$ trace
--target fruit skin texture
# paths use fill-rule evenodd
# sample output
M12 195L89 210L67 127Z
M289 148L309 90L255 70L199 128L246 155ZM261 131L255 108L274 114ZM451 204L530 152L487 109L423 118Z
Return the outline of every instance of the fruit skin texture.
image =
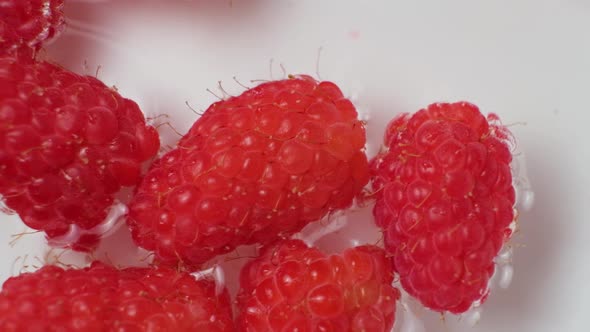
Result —
M232 319L231 304L227 289L216 295L216 283L211 279L195 279L192 275L163 267L149 268L128 268L120 270L95 261L90 267L83 269L73 269L65 270L56 266L45 266L36 272L23 274L9 279L4 283L0 297L0 330L5 332L28 331L155 331L201 331L230 332L234 331Z
M134 102L124 98L95 78L80 76L50 63L44 62L25 64L11 57L0 58L0 193L7 208L16 212L27 226L45 232L48 238L58 238L73 230L84 235L70 245L76 250L89 250L98 244L99 234L92 234L92 229L103 222L114 199L113 195L123 187L136 185L139 181L141 164L156 154L159 149L159 138L156 130L146 124L143 114Z
M495 270L494 258L511 234L510 225L514 219L515 194L510 166L512 156L507 143L511 136L507 129L498 124L498 117L492 114L486 119L475 105L460 102L433 104L414 114L401 114L389 123L385 136L385 150L371 161L372 183L377 200L373 211L377 225L383 229L386 248L394 257L394 264L402 285L407 292L421 301L426 307L442 312L463 313L475 302L486 298L489 279Z
M58 36L65 26L64 16L62 11L64 0L2 0L0 3L0 56L15 55L21 56L25 59L32 59L34 53L38 51L44 43L48 42Z
M238 306L237 331L257 332L290 331L310 331L368 332L391 331L395 318L396 303L400 296L399 290L391 286L393 279L391 259L387 258L383 249L373 246L363 246L346 249L341 255L327 255L314 248L309 247L300 240L287 240L264 248L259 257L247 263L242 270L240 276L240 288L237 299Z
M218 255L226 253L243 244L265 243L289 236L310 222L315 221L332 211L350 206L354 197L369 182L368 163L364 152L365 134L363 123L357 119L357 113L351 102L344 98L338 87L330 82L319 82L308 76L293 76L289 79L265 83L246 91L242 95L215 103L201 116L173 150L154 163L139 187L131 204L128 222L136 243L146 249L155 251L157 258L162 262L198 265Z

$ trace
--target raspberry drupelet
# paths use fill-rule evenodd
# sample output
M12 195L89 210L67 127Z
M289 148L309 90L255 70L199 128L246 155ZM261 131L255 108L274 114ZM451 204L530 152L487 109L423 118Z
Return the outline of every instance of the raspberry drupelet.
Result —
M507 129L497 123L497 116L492 114L486 119L475 105L460 102L433 104L414 114L401 114L388 124L385 136L385 149L371 161L372 183L377 200L373 211L376 223L383 230L386 248L394 257L394 265L404 289L427 307L442 312L463 313L476 302L486 298L488 283L495 269L494 259L511 234L511 225L514 220L515 191L513 187L510 164L512 159L509 143L511 136Z
M334 83L319 82L308 76L293 76L288 79L264 83L237 96L213 104L195 123L174 149L155 162L139 187L131 204L128 222L136 243L147 250L154 250L159 261L174 263L181 261L186 264L199 265L218 255L229 252L242 244L266 243L287 237L303 228L308 223L318 220L330 212L348 207L369 180L368 163L364 152L365 138L364 124L358 120L355 108Z
M393 278L391 259L387 258L383 249L373 246L361 246L347 249L341 254L328 255L297 240L286 240L263 249L260 256L246 264L240 273L240 288L237 299L238 307L237 330L250 332L297 331L390 332L395 320L396 303L400 297L399 291L391 285Z
M0 293L0 330L5 332L28 331L82 331L86 332L113 331L203 331L230 332L234 331L230 298L226 289L220 289L213 279L196 279L192 275L163 267L117 269L95 261L90 267L83 269L64 269L54 266L45 266L33 273L27 273L8 279L4 284Z
M157 131L146 123L144 117L136 103L122 97L114 90L93 77L77 75L62 68L46 62L26 63L11 57L0 58L0 194L6 207L16 212L27 226L45 232L48 238L73 237L72 248L79 250L91 250L98 244L99 234L93 234L92 230L104 221L116 193L123 187L136 185L140 179L142 163L155 155L159 149L159 137ZM75 234L84 234L75 241Z
M0 56L18 56L24 59L30 60L43 44L50 41L59 35L59 34L65 27L62 9L64 0L4 0L0 2Z

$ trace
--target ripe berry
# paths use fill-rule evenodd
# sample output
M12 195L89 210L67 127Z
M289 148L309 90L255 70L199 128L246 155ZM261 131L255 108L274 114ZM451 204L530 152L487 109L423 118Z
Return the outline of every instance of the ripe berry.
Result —
M11 57L0 58L0 193L6 206L18 213L26 225L34 229L44 231L49 238L61 237L67 234L84 234L71 246L80 250L89 250L97 244L98 236L93 231L105 218L114 196L122 187L135 185L139 182L141 164L155 155L159 148L159 138L155 128L146 125L144 116L133 101L123 98L113 89L106 86L94 77L80 76L52 64L44 62L25 64Z
M233 332L231 305L228 292L225 288L218 295L215 282L210 279L196 279L189 274L162 267L152 268L128 268L120 270L95 261L90 267L78 270L74 269L65 270L55 266L45 266L33 273L27 273L9 279L4 283L0 297L0 330L9 332L14 331L206 331Z
M347 208L368 181L368 164L364 153L365 135L363 123L358 120L355 108L342 94L337 86L329 82L318 82L308 76L298 76L283 80L264 83L237 96L213 104L182 139L175 150L169 152L154 164L139 187L131 204L128 222L136 243L148 250L154 250L160 261L176 263L179 259L188 264L200 264L217 255L229 252L241 244L265 243L293 234L310 222L317 220L333 210Z
M383 229L387 249L394 257L395 268L405 290L433 310L460 313L470 308L475 301L482 300L487 294L488 282L495 269L493 260L511 233L510 226L514 219L515 192L512 183L510 164L512 158L508 144L510 134L507 129L486 119L475 105L462 102L451 104L434 104L412 115L403 113L390 123L385 134L385 150L371 161L372 181L377 200L373 211L377 225ZM498 119L494 114L487 119Z
M288 240L264 248L260 256L246 264L240 273L240 288L237 299L238 307L237 330L253 332L260 331L337 331L370 332L391 331L395 318L396 303L400 296L399 291L391 286L393 279L391 260L386 257L383 250L374 246L362 246L345 250L341 255L327 255L314 248L309 247L299 240Z
M0 2L0 56L12 55L16 55L31 59L36 51L40 49L43 44L56 37L64 28L64 18L62 10L64 0L4 0Z

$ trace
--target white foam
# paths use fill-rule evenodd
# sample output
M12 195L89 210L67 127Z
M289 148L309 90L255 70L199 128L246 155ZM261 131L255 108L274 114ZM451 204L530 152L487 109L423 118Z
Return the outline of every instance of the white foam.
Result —
M500 276L498 282L499 286L504 289L508 288L509 287L511 283L513 278L514 270L513 266L510 264L511 265L507 265L500 268Z

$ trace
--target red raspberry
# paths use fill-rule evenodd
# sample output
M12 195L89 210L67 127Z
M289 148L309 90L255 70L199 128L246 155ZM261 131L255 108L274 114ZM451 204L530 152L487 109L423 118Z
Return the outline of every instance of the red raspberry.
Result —
M341 331L368 332L391 331L395 318L396 303L400 296L399 290L391 286L393 279L391 260L385 256L385 251L375 246L362 246L345 250L342 255L327 255L314 248L309 247L299 240L288 240L263 249L260 256L246 264L240 274L240 288L237 299L239 312L237 323L237 331Z
M44 231L50 239L74 233L85 234L73 245L75 249L86 250L95 245L99 237L92 234L92 230L104 220L113 201L113 195L124 186L135 186L139 181L141 163L156 154L159 148L159 140L157 132L153 127L147 126L143 115L134 102L123 98L113 89L106 86L96 78L79 76L64 69L46 62L23 64L13 58L0 58L0 192L7 207L18 213L25 224L34 229Z
M384 231L386 248L394 257L394 264L405 290L433 310L461 313L469 309L474 302L483 299L487 292L488 282L495 269L493 260L510 234L510 225L514 219L515 192L512 183L510 164L512 157L507 141L510 135L506 128L487 121L475 105L462 102L451 104L441 103L431 105L413 115L403 114L395 118L388 126L385 137L386 150L371 161L372 181L377 198L373 213L377 223ZM498 119L493 114L488 119Z
M73 269L65 270L55 266L46 266L33 273L28 273L8 279L4 284L0 296L0 330L5 332L20 331L83 331L87 332L112 331L200 331L230 332L234 331L232 319L231 304L228 292L224 289L218 294L219 289L212 279L197 279L189 274L162 267L154 268L128 268L119 270L95 261L90 267L81 270Z
M13 55L22 55L31 58L33 54L41 48L42 44L56 37L64 29L64 18L62 10L64 0L2 0L0 3L0 56Z
M338 87L330 82L318 82L308 76L297 76L289 79L265 83L242 94L214 104L195 123L176 149L166 154L154 164L139 187L130 207L129 224L136 243L149 250L154 250L161 261L200 264L220 254L226 253L243 244L264 243L295 233L308 223L317 220L334 210L348 207L368 181L368 163L364 152L365 130L352 103L344 97Z

